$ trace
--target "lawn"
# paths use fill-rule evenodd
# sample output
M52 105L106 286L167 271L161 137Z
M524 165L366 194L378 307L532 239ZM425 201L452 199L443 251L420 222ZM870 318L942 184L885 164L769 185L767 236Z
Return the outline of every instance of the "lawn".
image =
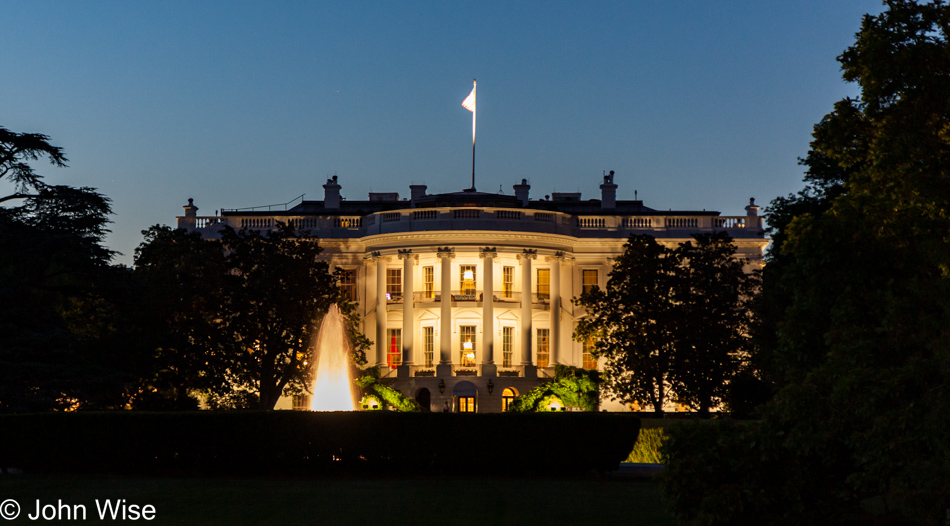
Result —
M37 498L44 504L84 504L87 510L87 522L100 522L95 500L122 499L131 504L152 504L158 512L149 524L202 525L237 525L296 524L341 526L374 524L531 525L671 525L676 523L666 511L656 483L647 480L593 475L573 478L464 476L442 477L351 477L294 479L244 478L224 479L79 476L0 475L0 500L13 499L19 502L22 514L11 524L32 522L25 515L34 513ZM466 469L490 470L490 466L471 466Z

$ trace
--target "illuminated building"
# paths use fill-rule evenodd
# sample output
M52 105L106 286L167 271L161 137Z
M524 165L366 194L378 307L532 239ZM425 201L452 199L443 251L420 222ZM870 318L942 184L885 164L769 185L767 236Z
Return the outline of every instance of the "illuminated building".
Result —
M556 193L532 201L526 180L514 185L514 196L470 191L431 195L424 185L410 185L410 198L400 199L398 193L371 193L366 201L342 200L337 176L326 181L324 201L304 201L284 211L223 210L220 216L200 217L190 200L177 226L201 232L207 239L216 237L220 225L268 231L280 220L317 235L331 266L345 270L341 285L358 305L363 331L376 344L367 354L371 364L379 365L385 382L437 412L447 407L454 411L498 412L512 399L552 376L555 363L591 368L597 365L584 342L572 340L575 321L585 313L570 300L592 286L604 287L614 259L631 234L649 234L670 247L690 239L691 233L728 231L750 268L760 265L766 243L758 207L751 201L745 216L722 216L712 211L659 211L644 206L640 200L617 200L613 173L604 176L599 199L581 200L581 193ZM605 409L623 409L617 404L606 404ZM291 407L288 400L277 407Z

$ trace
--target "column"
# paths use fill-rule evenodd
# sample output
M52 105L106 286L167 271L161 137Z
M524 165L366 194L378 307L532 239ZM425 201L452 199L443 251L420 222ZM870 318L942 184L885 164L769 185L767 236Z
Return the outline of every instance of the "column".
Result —
M494 259L497 255L495 247L486 247L480 250L480 257L483 261L483 292L482 296L483 304L483 341L482 376L495 376L497 370L494 363L494 340L493 291L493 269Z
M560 305L561 301L560 294L560 263L563 258L563 254L557 251L554 256L548 259L551 263L551 284L550 288L551 292L550 304L551 308L551 364L563 364L560 348Z
M387 305L386 296L386 265L385 258L381 257L380 252L376 251L365 257L376 264L377 275L376 300L376 366L380 367L381 369L387 365L386 354Z
M411 249L400 249L398 252L398 257L403 260L403 316L402 339L402 365L405 367L400 369L400 376L408 376L409 370L409 366L413 365L414 354L413 349L414 336L413 281L413 265L414 257Z
M532 360L532 342L533 338L532 315L532 295L533 287L532 283L533 277L531 261L537 258L537 250L524 249L519 258L522 266L521 295L522 308L521 315L521 340L522 354L521 361L526 370L525 375L529 377L528 368L534 367Z
M437 253L441 263L441 297L440 304L441 308L440 321L440 356L437 371L437 376L451 376L452 355L451 342L452 327L451 312L451 259L455 257L451 247L439 247Z

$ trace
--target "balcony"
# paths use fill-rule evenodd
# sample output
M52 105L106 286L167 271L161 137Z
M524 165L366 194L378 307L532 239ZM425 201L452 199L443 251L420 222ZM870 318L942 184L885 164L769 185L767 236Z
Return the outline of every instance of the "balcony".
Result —
M484 301L484 292L480 290L452 290L450 300L453 304L463 302L474 302L481 305ZM413 292L413 300L415 305L436 304L441 303L442 297L441 291L435 290L431 291ZM522 295L520 292L514 292L494 291L493 298L494 303L509 306L520 304ZM390 303L401 303L403 299L399 298L398 300L388 301Z

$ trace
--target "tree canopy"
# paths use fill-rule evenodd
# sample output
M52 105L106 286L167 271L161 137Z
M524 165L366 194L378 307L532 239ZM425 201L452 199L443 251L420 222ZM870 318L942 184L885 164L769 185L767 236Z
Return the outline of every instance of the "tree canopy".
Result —
M679 514L705 524L741 523L830 524L862 518L881 521L913 520L933 524L944 520L950 505L950 394L947 389L950 372L950 228L950 8L947 3L888 0L883 14L865 17L854 44L839 57L845 79L859 84L861 97L842 100L815 127L810 151L804 159L806 188L797 195L773 200L768 216L773 238L759 309L763 323L756 330L760 364L778 392L761 410L764 419L759 426L698 429L671 434L667 485ZM715 488L696 478L697 470L716 472L733 483ZM743 445L753 462L728 457ZM783 478L770 481L768 475L781 471ZM701 503L694 497L701 494L710 499ZM711 446L696 452L700 441Z
M354 361L363 364L368 341L356 329L356 316L351 304L341 293L327 263L317 258L322 250L316 239L283 223L268 233L224 227L220 241L202 240L200 235L158 226L145 232L146 240L137 250L136 270L157 299L156 323L161 325L155 360L164 367L145 391L172 391L178 399L197 391L208 393L213 406L272 409L281 395L303 394L308 388L312 340L318 322L332 304L337 303L349 321L350 337L354 344Z
M603 374L605 389L620 402L652 405L655 412L662 413L664 403L671 399L695 408L706 414L724 398L727 383L743 364L748 353L748 309L745 301L754 293L755 277L743 271L744 262L735 257L736 248L727 233L695 235L695 242L685 242L675 249L662 246L650 235L632 235L628 241L623 253L616 261L605 290L594 288L574 301L586 309L586 316L579 321L575 336L579 339L593 339L595 356L605 358Z

